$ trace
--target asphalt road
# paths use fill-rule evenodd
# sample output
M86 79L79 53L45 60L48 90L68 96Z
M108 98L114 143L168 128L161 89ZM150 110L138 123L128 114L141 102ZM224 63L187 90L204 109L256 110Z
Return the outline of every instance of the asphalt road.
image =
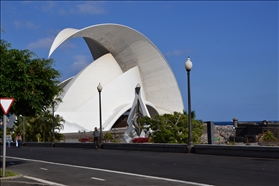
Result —
M176 153L149 152L135 151L109 150L99 149L101 150L73 148L29 147L16 148L12 147L7 149L7 154L6 169L17 172L28 177L26 178L22 177L14 180L22 181L27 179L35 181L34 178L50 181L49 183L39 183L51 186L51 182L58 183L62 186L67 185L79 186L86 185L117 185L121 186L152 185L160 185L164 186L171 185L198 185L243 186L279 186L279 159L265 159L241 157L218 156ZM9 182L4 180L1 186L8 185Z

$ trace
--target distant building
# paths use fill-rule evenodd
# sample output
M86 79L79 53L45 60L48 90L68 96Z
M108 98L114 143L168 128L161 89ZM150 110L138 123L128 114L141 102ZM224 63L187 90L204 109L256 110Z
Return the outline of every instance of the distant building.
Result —
M162 54L151 41L142 34L131 28L122 25L114 24L101 24L84 28L80 30L69 28L62 30L56 37L50 49L49 56L65 41L76 37L83 37L88 46L93 57L94 61L72 78L65 80L62 84L64 92L61 97L63 101L55 109L55 114L61 115L66 121L62 133L71 133L81 131L92 131L95 127L99 127L99 94L97 90L98 85L100 82L103 88L101 95L103 130L107 131L115 127L125 127L125 120L133 103L135 95L135 86L140 83L142 97L151 117L153 117L157 114L172 113L175 111L183 112L183 103L180 91L174 75L168 63Z

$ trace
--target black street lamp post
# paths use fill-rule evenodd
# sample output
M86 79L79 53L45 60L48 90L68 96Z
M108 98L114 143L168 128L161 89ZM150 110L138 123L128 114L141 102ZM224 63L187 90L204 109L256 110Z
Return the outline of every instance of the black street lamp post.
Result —
M52 104L52 143L53 147L55 143L55 123L54 108L54 101Z
M188 57L187 61L185 63L185 68L187 72L188 86L188 123L189 127L188 146L188 152L190 153L193 146L193 142L192 129L192 123L191 119L192 121L191 114L191 101L190 84L190 72L192 68L193 65L190 59L190 57Z
M22 136L22 144L26 143L25 142L25 117L21 115L20 116L22 119L22 131L23 129Z
M101 92L103 87L102 87L100 83L99 84L97 88L97 89L99 93L99 107L100 121L100 135L99 138L100 136L99 142L101 146L102 144L102 116L101 101Z

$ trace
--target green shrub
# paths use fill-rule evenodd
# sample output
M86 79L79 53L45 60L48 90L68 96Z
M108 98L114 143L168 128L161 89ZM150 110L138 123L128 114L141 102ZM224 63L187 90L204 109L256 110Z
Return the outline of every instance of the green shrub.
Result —
M146 117L140 118L138 122L139 122L141 126L148 126L144 129L147 131L151 131L153 132L149 132L149 138L153 138L150 140L155 143L188 143L189 128L188 119L188 115L185 113L174 112L173 114L169 114L157 115L153 118ZM192 117L192 133L193 141L196 145L200 142L200 138L203 133L203 122L200 120L195 120L195 117Z
M105 132L104 139L107 141L109 141L113 139L113 135L109 132L107 132L106 134Z
M272 142L276 141L276 139L271 131L268 131L264 133L263 138L262 138L264 142Z

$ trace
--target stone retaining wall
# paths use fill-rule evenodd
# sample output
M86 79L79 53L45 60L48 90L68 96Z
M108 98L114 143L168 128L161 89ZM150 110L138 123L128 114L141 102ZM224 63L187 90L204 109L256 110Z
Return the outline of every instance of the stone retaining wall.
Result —
M279 149L278 147L260 146L248 146L228 145L196 145L194 146L195 150L195 153L198 154L216 155L231 156L249 157L264 158L270 158L279 159Z
M214 140L216 144L224 144L228 142L230 138L234 137L235 133L235 130L234 130L232 125L215 125L214 128ZM201 138L201 142L202 144L206 144L208 143L207 132L207 127L208 126L204 125L204 134L202 134Z

